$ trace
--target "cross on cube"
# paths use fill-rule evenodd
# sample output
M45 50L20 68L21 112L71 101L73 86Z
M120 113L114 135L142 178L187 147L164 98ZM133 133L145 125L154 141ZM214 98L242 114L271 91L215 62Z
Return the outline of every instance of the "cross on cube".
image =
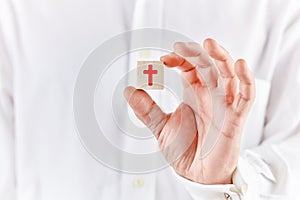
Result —
M164 89L164 66L162 62L158 61L137 61L137 87L143 89L155 89L160 90Z

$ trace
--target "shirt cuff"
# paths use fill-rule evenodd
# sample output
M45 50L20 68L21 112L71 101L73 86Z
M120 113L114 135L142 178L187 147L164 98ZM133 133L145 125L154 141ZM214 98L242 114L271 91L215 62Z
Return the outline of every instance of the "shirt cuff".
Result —
M177 178L184 186L187 191L192 197L195 200L208 200L206 199L215 200L249 200L258 199L257 185L258 181L258 175L254 168L244 159L240 156L238 163L238 165L233 175L233 184L215 185L206 185L197 183L189 180L179 175L172 169L173 173Z

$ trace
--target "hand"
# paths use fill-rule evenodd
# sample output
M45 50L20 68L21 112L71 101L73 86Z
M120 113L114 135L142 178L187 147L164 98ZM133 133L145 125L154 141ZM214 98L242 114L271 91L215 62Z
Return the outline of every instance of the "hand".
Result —
M176 67L180 69L183 80L184 92L183 102L178 107L175 112L168 114L164 113L145 91L128 86L124 91L125 97L139 119L153 132L166 159L178 174L192 181L203 184L227 184L232 183L232 175L237 165L243 127L246 119L255 97L255 85L253 76L249 70L245 61L240 59L235 62L224 48L211 39L204 40L204 49L198 43L185 43L179 42L174 44L174 52L161 57L161 59L167 67ZM212 127L216 127L214 132L219 134L218 139L209 154L203 157L203 146L208 134L215 134L210 131ZM217 117L213 113L213 108L222 107L226 114L221 124L217 124L217 120L213 120ZM198 72L205 71L205 77ZM223 87L224 94L219 95ZM222 80L223 86L219 85Z

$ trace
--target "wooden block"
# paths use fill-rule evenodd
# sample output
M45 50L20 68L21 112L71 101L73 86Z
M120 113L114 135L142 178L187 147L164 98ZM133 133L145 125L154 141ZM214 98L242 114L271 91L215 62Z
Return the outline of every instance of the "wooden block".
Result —
M160 61L137 61L137 88L146 89L150 90L153 89L160 90L164 89L164 66L162 62Z

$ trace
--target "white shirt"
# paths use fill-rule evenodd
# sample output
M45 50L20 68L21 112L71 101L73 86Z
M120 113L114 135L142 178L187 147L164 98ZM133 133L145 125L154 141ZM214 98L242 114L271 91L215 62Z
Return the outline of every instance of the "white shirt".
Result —
M34 1L0 0L0 167L0 200L32 200L133 199L225 199L224 193L229 194L232 199L296 199L299 195L296 187L300 181L299 141L300 137L300 68L299 64L300 44L300 6L296 0L260 1L256 0L238 1L233 0L223 1L219 0L205 1L155 0L143 1L136 6L137 1L109 0L111 1L55 0ZM257 93L255 102L244 130L239 166L234 176L233 185L203 185L192 182L176 175L169 167L154 173L136 175L121 173L101 165L86 152L77 136L73 115L72 101L74 85L82 63L92 50L112 36L133 28L152 27L173 30L185 35L200 43L207 37L214 38L227 48L235 59L242 58L246 59L256 78ZM146 4L147 13L134 10Z

